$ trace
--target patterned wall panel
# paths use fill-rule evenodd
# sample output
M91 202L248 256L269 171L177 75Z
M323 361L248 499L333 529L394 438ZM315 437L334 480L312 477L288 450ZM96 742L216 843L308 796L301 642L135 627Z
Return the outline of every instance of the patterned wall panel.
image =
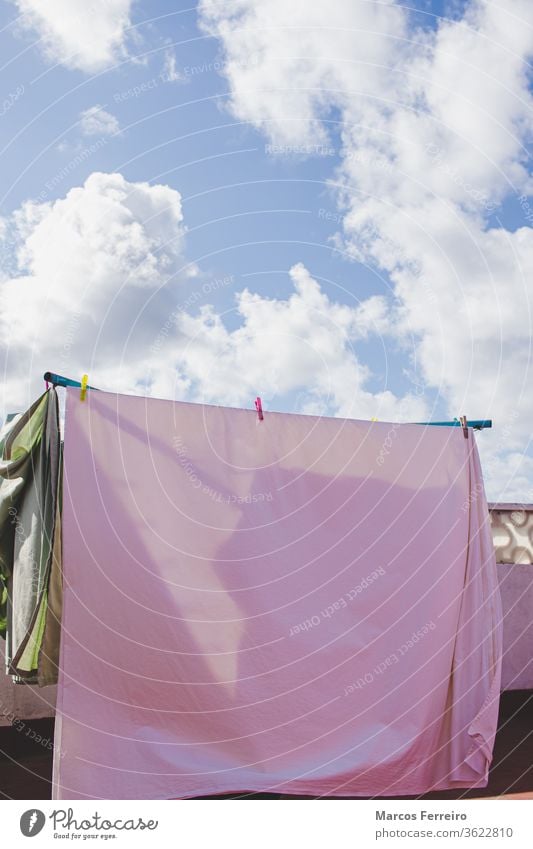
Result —
M493 538L496 554L496 559L498 563L533 565L533 504L489 504Z

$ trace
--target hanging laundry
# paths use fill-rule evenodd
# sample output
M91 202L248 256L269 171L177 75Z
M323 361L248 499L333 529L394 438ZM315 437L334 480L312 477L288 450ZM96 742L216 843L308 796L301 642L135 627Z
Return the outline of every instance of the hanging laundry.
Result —
M0 590L2 596L3 610L0 627L6 639L6 669L20 683L37 683L41 686L54 683L57 679L61 608L60 549L60 535L55 533L60 508L59 497L61 449L57 392L52 388L43 394L24 414L8 423L0 439ZM52 575L53 592L49 592Z
M63 555L64 591L56 748L65 754L54 762L54 799L165 799L245 791L330 796L393 796L486 785L497 721L501 662L501 610L494 555L474 433L465 439L461 428L426 427L269 413L181 403L89 391L83 404L76 389L68 389L64 457Z

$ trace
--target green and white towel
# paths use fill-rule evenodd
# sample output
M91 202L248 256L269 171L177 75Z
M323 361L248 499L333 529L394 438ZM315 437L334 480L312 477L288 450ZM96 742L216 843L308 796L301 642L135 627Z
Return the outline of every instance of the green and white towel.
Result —
M61 603L59 516L59 493L61 450L57 393L52 387L36 401L27 412L7 424L0 437L0 630L6 638L6 657L8 672L22 682L44 685L57 681L57 660ZM52 575L54 605L48 604Z

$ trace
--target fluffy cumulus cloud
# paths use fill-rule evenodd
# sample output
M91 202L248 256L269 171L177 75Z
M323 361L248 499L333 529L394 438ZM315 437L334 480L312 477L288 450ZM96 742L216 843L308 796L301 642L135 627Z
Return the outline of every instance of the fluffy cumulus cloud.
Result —
M20 24L37 36L39 45L50 60L87 73L93 73L103 70L124 58L126 54L127 31L130 24L130 12L133 0L41 0L14 0L21 14Z
M496 5L485 0L468 1L461 19L442 21L433 29L415 28L406 9L394 2L376 4L338 0L315 4L235 0L222 4L203 0L201 11L204 28L220 39L231 89L231 109L266 134L274 144L307 144L332 140L339 143L340 163L331 180L344 223L337 239L356 261L368 262L387 272L393 284L398 319L394 331L400 338L415 338L417 363L429 383L439 389L451 416L464 411L473 416L494 416L498 428L509 422L505 439L483 438L484 454L493 496L505 499L524 495L524 471L532 460L522 455L530 443L533 415L530 363L533 281L532 185L526 147L531 138L533 113L529 69L533 45L528 0L507 0Z
M419 419L426 414L425 405L414 391L399 398L388 390L369 389L370 371L358 355L358 343L369 338L379 339L391 330L384 299L378 296L372 297L352 307L330 301L303 265L298 264L289 271L295 292L285 300L269 299L245 290L236 295L237 329L228 330L223 318L206 304L196 316L184 311L176 316L176 326L179 333L175 363L190 396L193 400L248 406L260 387L263 400L278 409L292 404L293 409L310 413L325 413L362 418L376 416L381 419L402 418L408 420Z
M0 329L2 369L6 378L1 415L24 406L42 384L37 381L46 369L76 375L89 370L96 381L111 388L135 391L150 361L150 345L176 299L176 290L197 270L183 259L184 226L179 193L167 186L127 182L121 174L93 173L81 187L73 188L64 198L48 203L27 202L4 222L0 234L1 247L13 257L14 274L0 282ZM159 351L159 359L164 365L165 351Z
M96 105L85 110L80 115L80 126L82 134L86 136L103 136L112 135L118 132L120 128L117 118L100 106Z
M184 257L185 230L179 193L167 186L128 182L121 174L93 173L82 186L71 189L65 197L48 203L28 202L0 224L0 247L11 259L12 273L0 281L0 329L2 369L6 378L1 414L25 408L42 386L41 377L45 369L76 376L88 371L92 383L102 388L172 398L248 406L259 390L271 407L349 416L415 420L427 416L424 400L415 389L400 397L388 390L363 362L358 346L381 343L394 327L384 298L376 296L348 305L330 300L302 264L289 270L294 292L285 300L270 299L246 290L235 293L234 315L219 315L209 303L209 294L217 287Z
M201 0L200 5L202 25L211 34L221 38L225 54L225 71L232 88L233 108L240 117L271 133L279 144L323 143L328 134L322 118L335 118L335 107L358 94L383 94L387 89L387 68L400 40L406 36L406 22L402 10L390 3L370 3L365 0L323 0L313 3L297 0L288 4L282 0L231 0L222 4L214 0Z

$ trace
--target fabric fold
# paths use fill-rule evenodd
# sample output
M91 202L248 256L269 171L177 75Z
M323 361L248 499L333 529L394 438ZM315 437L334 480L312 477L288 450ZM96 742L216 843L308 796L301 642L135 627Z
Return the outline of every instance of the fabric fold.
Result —
M452 704L456 705L461 698L468 699L477 710L468 727L468 734L472 742L463 762L472 769L472 786L485 786L487 782L498 717L501 677L503 630L503 617L495 554L479 456L474 436L465 443L468 456L469 495L463 509L468 512L468 543L465 575L450 682ZM460 724L461 714L456 711L448 732L454 740L459 738L464 730ZM460 775L465 765L458 763L450 772L450 778Z
M54 560L60 557L60 540L56 533L61 450L58 401L55 389L51 388L38 399L28 411L8 424L0 442L0 568L6 606L5 626L7 671L20 683L37 683L42 686L57 681L57 647L54 654L52 643L60 637L57 630L53 639L47 633L52 626L52 612L49 608L49 582ZM46 637L50 654L40 651ZM58 608L56 581L55 612Z

